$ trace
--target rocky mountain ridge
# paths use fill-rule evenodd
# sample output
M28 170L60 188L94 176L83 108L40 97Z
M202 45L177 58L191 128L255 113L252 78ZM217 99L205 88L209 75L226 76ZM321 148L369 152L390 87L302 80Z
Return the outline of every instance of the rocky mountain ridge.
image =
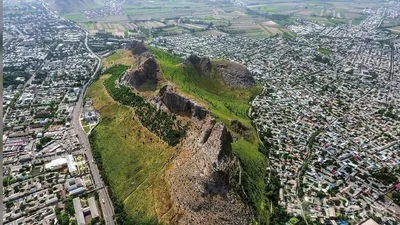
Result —
M165 85L165 86L161 88L158 95L153 97L151 101L159 108L166 109L173 113L187 116L196 118L201 120L205 118L208 114L204 107L177 93L175 88L169 85Z
M149 50L146 48L142 42L134 41L127 46L128 49L132 51L133 55L135 55L137 59L137 66L132 68L124 74L120 81L124 84L127 84L133 87L138 88L145 84L153 84L157 83L158 77L159 67L156 61Z
M207 57L200 57L193 54L185 59L184 63L187 65L192 65L196 70L199 75L208 75L211 73L213 65L214 65L218 72L220 72L225 83L233 87L249 87L255 85L255 81L250 71L244 66L237 63L223 60L224 61L218 62L213 64L212 61Z
M165 110L182 115L183 112L190 117L191 127L186 138L182 142L181 152L178 153L172 163L172 167L167 174L171 197L180 216L178 224L191 224L195 225L206 224L248 224L252 216L250 210L242 201L240 197L235 190L235 186L239 180L240 167L238 162L233 155L231 146L232 140L232 136L223 123L217 121L200 105L176 92L174 88L170 86L164 86L160 91L156 98L153 99L155 103Z
M209 74L211 71L212 65L210 59L206 57L201 57L201 58L198 56L193 54L186 58L184 63L187 65L192 65L196 70L198 74L203 75Z
M240 180L240 164L233 154L232 149L232 136L223 123L217 122L205 108L188 97L180 94L172 84L163 86L156 95L149 99L157 108L178 115L188 121L189 126L186 137L182 140L177 152L170 164L170 168L167 172L166 179L169 185L171 200L178 214L177 224L189 224L193 225L208 224L231 224L236 225L249 224L253 216L250 209L243 201L238 193L237 184ZM128 71L121 79L122 83L137 88L148 82L157 82L157 76L160 66L143 44L139 42L134 42L127 46L137 59L137 66ZM192 76L206 76L210 74L213 66L210 59L193 55L186 60L186 65L192 65L198 73ZM243 84L251 84L247 79L248 74L240 71L224 77L239 76L238 80L243 80ZM227 73L231 72L228 67L221 67ZM236 80L231 84L241 85L241 81ZM234 71L244 69L235 67ZM244 128L238 125L238 129L244 130ZM237 75L241 73L245 75Z
M218 63L216 66L221 73L224 80L228 85L236 87L238 86L243 87L247 87L254 86L255 82L254 78L249 70L244 66L237 63L226 61L222 63Z

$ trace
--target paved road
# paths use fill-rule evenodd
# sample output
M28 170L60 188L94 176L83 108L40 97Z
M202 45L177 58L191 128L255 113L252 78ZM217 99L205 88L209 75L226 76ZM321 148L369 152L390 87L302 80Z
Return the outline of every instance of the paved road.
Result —
M104 186L104 183L100 175L99 169L95 163L93 163L93 158L90 145L87 136L82 127L80 121L80 115L82 110L84 97L86 92L87 87L90 82L88 82L83 88L80 94L79 99L74 109L72 117L71 124L76 133L83 148L82 153L86 155L93 179L95 187L95 189L98 189L100 204L106 224L109 225L114 225L114 211L113 206L106 189ZM91 81L96 74L101 68L101 58L94 54L92 50L88 47L88 32L87 32L81 28L85 33L85 46L90 53L94 57L98 60L98 64L92 76ZM51 14L59 19L66 20L62 18L46 6L42 0L41 2L43 7ZM32 82L34 76L32 76L30 80L25 85L25 87ZM8 110L4 115L3 120L7 114ZM80 28L77 24L76 26Z
M83 88L78 101L74 109L72 116L71 124L76 133L83 148L83 153L86 155L88 162L93 178L95 188L99 188L99 195L100 203L106 224L110 225L114 225L114 211L113 206L106 189L104 186L104 183L100 175L99 169L95 163L93 163L93 157L90 146L87 136L82 127L80 121L80 117L84 101L84 98L88 84L86 84ZM95 75L101 68L101 59L96 55L92 52L88 46L88 33L86 32L85 45L86 47L91 54L97 58L98 64L96 69L93 74L92 79Z

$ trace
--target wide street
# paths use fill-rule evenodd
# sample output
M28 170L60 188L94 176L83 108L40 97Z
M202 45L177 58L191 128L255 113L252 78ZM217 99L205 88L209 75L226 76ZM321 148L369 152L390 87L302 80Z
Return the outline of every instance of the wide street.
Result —
M106 224L110 225L114 225L114 209L111 200L105 187L98 168L96 164L94 163L90 145L86 134L81 125L80 120L80 116L82 112L82 108L84 101L86 90L91 81L97 73L101 68L102 63L101 58L96 55L88 46L88 32L82 29L83 32L85 32L85 48L89 51L91 55L97 58L98 62L97 66L95 70L92 75L91 80L86 83L82 90L80 94L79 99L74 109L72 116L71 125L75 131L83 148L82 153L85 154L87 160L91 171L95 188L98 189L100 204ZM42 3L42 4L49 12L57 17L59 17L56 13L52 12L46 5Z
M80 116L82 112L82 107L84 103L84 98L86 91L87 87L90 82L88 82L83 88L82 92L80 94L79 99L74 109L72 117L71 124L75 131L83 148L82 154L85 154L87 160L91 171L95 187L96 188L101 188L98 190L99 194L100 203L106 224L112 225L115 224L113 219L114 215L114 211L112 203L107 191L105 187L98 168L96 164L94 163L90 145L86 134L81 125L80 120ZM87 44L88 37L88 33L86 32L85 45L89 52L98 59L98 64L96 69L93 74L92 79L101 68L101 59L91 51Z

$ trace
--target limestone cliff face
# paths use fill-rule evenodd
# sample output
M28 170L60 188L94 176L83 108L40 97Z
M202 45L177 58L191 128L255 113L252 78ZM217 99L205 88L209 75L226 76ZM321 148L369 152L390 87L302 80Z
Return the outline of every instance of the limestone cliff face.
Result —
M135 56L137 56L137 60L138 66L133 68L127 72L125 74L121 79L124 84L127 84L136 88L141 87L143 84L148 83L156 83L158 79L157 75L159 70L159 67L156 61L151 54L147 49L143 53L142 50L144 49L136 49L137 52L142 52L138 55Z
M127 48L131 51L133 55L139 55L149 50L145 47L143 42L138 42L140 41L133 40L133 41L127 44Z
M255 85L255 81L250 71L245 67L239 64L232 62L225 62L217 65L217 68L221 71L222 75L223 78L226 83L231 86L236 86L247 87Z
M196 70L199 74L204 75L210 73L212 65L210 59L206 57L203 57L201 58L196 55L192 54L185 60L185 64L188 64L193 65Z
M237 63L227 61L223 61L215 65L217 69L221 74L225 83L231 86L236 86L247 87L255 85L255 81L250 71L246 67L241 65ZM209 58L205 57L201 57L201 58L196 55L192 54L185 60L185 64L193 66L200 75L206 75L210 74L212 68L212 64Z
M243 203L233 187L238 182L237 178L239 165L232 155L231 143L232 139L230 134L222 123L216 123L214 119L208 118L199 125L199 130L192 130L185 141L183 146L188 150L181 152L174 161L173 166L168 175L168 179L170 186L171 196L175 203L177 210L181 215L179 224L203 225L204 224L236 224L238 225L249 224L251 217L251 213L247 206Z
M183 96L178 94L172 86L166 85L160 89L159 94L153 98L153 102L160 108L167 108L170 112L181 115L193 117L199 119L203 119L207 116L208 112L203 107L187 98Z
M190 117L190 126L186 138L182 141L181 152L172 160L172 166L168 171L166 176L169 184L171 197L179 216L178 224L186 225L221 224L248 224L252 217L250 210L242 201L235 189L238 180L239 172L239 164L233 155L231 146L232 140L231 135L223 123L216 122L205 108L199 105L188 98L181 95L171 86L166 85L162 88L157 96L152 99L152 102L162 109L178 114Z

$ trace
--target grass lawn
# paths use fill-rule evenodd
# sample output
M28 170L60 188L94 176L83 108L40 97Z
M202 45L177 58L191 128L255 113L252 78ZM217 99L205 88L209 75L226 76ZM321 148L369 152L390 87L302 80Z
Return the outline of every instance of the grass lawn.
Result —
M87 31L95 30L95 25L96 23L91 22L87 22L85 23L79 24Z
M88 133L89 133L90 129L90 126L83 126L85 132Z
M172 56L161 50L155 48L151 48L152 53L159 63L161 67L161 71L165 78L176 84L180 91L206 106L217 120L222 122L230 129L229 120L234 119L238 120L251 129L252 133L251 137L245 139L231 130L232 134L239 138L232 146L235 153L240 159L243 172L243 185L249 200L259 216L258 220L265 221L269 221L269 203L265 196L265 174L267 163L265 156L259 150L260 145L256 131L253 127L250 120L247 116L250 101L262 90L260 85L251 88L231 87L224 84L221 76L214 68L210 76L200 76L191 68L182 65L182 59Z
M260 8L259 7L259 11L264 12L273 13L278 11L278 8L276 7L271 7L265 6Z
M103 60L103 67L108 68L114 65L118 65L118 64L130 66L134 64L135 62L135 60L133 56L132 55L131 51L127 50L117 50L115 53L108 57Z
M70 13L62 15L62 17L63 17L70 20L77 22L83 22L88 20L80 13L78 12L73 12L71 13Z
M96 110L100 113L101 119L94 131L94 149L100 152L102 160L103 169L106 175L115 196L124 203L125 210L133 220L134 224L140 224L145 221L151 221L150 224L154 224L158 215L166 215L162 218L168 222L175 214L171 206L168 186L164 178L166 167L174 152L173 148L164 143L156 136L151 133L146 129L137 121L133 119L133 110L129 107L118 104L109 96L103 84L104 80L110 75L104 75L90 86L86 96L92 99Z
M319 52L323 54L328 55L332 54L332 50L324 48L318 48L318 52Z

